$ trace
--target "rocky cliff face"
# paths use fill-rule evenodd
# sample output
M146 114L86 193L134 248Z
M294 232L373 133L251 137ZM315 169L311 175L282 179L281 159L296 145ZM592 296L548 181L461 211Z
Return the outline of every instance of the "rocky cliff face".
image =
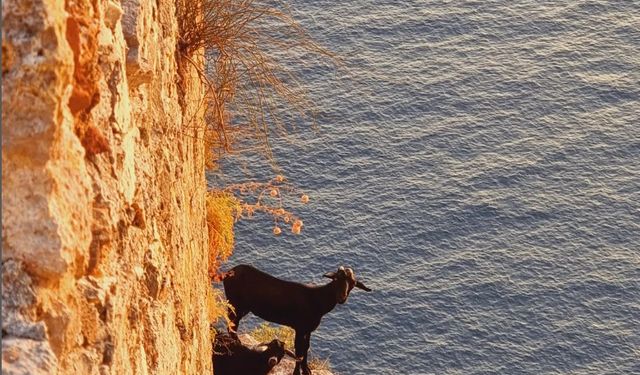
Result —
M211 372L207 303L209 283L207 272L203 130L200 123L202 87L191 70L179 71L175 50L177 34L174 3L169 0L9 0L3 2L2 79L2 197L3 203L2 308L2 374L205 374Z

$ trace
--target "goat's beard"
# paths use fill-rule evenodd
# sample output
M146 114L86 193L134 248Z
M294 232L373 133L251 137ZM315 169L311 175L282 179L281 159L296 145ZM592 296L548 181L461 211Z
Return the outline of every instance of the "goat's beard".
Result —
M352 286L348 285L344 285L344 287L341 291L342 293L337 295L337 300L339 304L344 304L347 300L352 287Z

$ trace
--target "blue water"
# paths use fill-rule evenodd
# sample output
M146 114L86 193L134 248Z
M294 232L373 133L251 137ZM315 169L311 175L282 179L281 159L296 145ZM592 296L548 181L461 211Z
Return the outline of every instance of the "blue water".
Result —
M301 131L293 142L276 141L273 148L283 173L312 197L309 205L296 209L305 222L303 235L272 236L270 219L238 222L236 253L226 267L247 262L286 279L321 283L323 273L348 264L374 292L353 291L347 303L328 314L312 337L312 354L330 360L333 368L342 374L640 374L640 1L372 1L291 1L293 12L313 36L343 58L342 68L307 67L301 71L305 84L318 106L319 132ZM214 185L248 178L237 159L223 162L224 176L211 176ZM273 177L267 167L252 171L249 178Z

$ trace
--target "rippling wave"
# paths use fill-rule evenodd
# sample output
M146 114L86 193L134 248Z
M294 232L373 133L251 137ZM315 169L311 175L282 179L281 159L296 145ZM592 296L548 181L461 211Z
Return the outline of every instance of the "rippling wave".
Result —
M238 225L236 252L230 263L248 262L277 275L294 280L322 282L321 275L341 264L350 265L375 292L354 291L348 302L327 315L312 339L312 354L330 359L334 369L343 374L640 374L640 72L640 1L372 1L291 1L294 12L311 34L343 58L345 66L335 72L319 66L302 71L306 85L319 106L320 134L304 133L296 143L276 142L274 149L285 175L303 187L313 203L300 209L305 223L304 236L272 237L268 221L242 222ZM227 177L244 178L232 159L223 168Z

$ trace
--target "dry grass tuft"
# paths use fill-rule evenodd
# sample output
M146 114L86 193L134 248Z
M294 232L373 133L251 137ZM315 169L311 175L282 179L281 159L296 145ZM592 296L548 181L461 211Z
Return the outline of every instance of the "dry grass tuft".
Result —
M239 202L231 193L219 191L211 191L207 193L206 204L206 219L208 231L209 243L209 273L211 277L216 274L219 263L224 261L232 254L234 245L234 223L241 210Z
M296 120L313 120L313 107L305 92L300 89L299 79L286 68L284 60L297 56L321 56L323 61L335 61L333 55L313 41L288 10L285 3L275 0L203 0L194 2L187 0L177 0L176 5L180 36L177 48L184 61L195 68L207 88L206 101L207 145L219 152L210 156L214 158L225 152L253 150L260 151L273 161L269 140L272 134L285 135L295 128ZM285 123L282 116L284 112L292 120ZM202 68L198 61L207 61L206 67Z
M275 338L276 338L285 343L285 347L290 350L295 350L294 343L295 336L295 332L292 328L285 326L273 326L268 323L262 323L249 334L256 340L261 343L269 342Z
M333 372L330 364L329 359L320 359L316 357L311 357L308 363L310 368L313 370Z

